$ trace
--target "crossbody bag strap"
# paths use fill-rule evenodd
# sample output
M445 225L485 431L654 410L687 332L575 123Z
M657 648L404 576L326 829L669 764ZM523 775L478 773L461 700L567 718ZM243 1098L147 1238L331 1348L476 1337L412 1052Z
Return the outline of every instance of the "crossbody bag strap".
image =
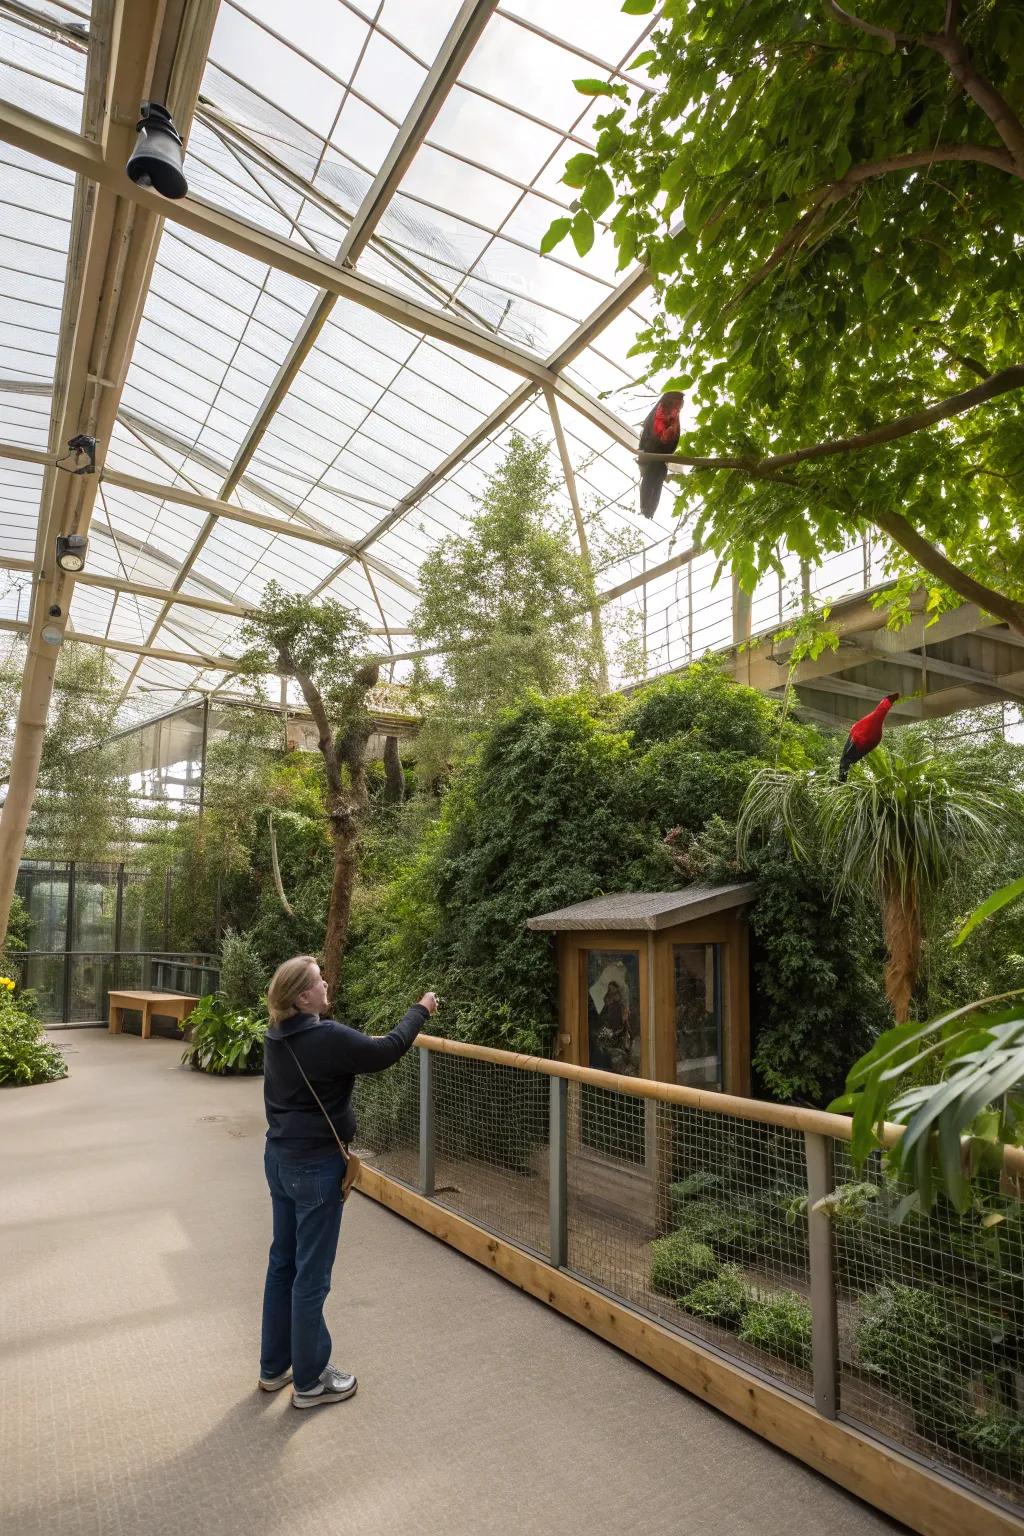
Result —
M325 1117L342 1155L347 1161L350 1155L347 1149L341 1140L327 1111L308 1078L291 1047L285 1040L280 1041L285 1045L306 1085Z

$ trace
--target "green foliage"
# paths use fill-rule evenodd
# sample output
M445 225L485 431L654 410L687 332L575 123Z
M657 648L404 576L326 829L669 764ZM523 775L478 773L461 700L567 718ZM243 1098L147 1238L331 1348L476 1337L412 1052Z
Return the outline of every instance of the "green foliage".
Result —
M679 1299L690 1293L700 1281L714 1277L719 1271L720 1266L712 1250L708 1245L695 1241L686 1234L672 1233L651 1243L650 1285L654 1291Z
M132 804L124 742L109 739L124 719L120 706L121 680L101 650L69 641L60 648L28 835L28 849L32 857L66 860L96 861L125 857L130 837ZM16 654L0 674L0 779L8 773L22 672Z
M933 1401L954 1397L960 1385L955 1365L960 1336L957 1324L958 1313L954 1297L935 1287L909 1286L892 1282L861 1299L855 1337L857 1361L877 1375L892 1392L925 1410Z
M740 1326L753 1302L754 1296L739 1267L734 1264L724 1264L716 1276L702 1281L680 1299L680 1305L689 1313L731 1328Z
M526 928L528 917L609 891L678 888L695 880L732 881L743 876L735 857L735 831L719 810L737 806L751 774L768 761L804 766L826 760L828 749L817 730L781 719L780 706L728 680L716 666L694 666L682 676L643 689L634 699L532 698L506 714L483 737L475 757L454 777L437 820L411 824L407 808L395 826L400 855L381 885L364 887L357 901L343 984L345 1014L371 1030L390 1027L425 984L434 983L447 999L440 1026L461 1037L532 1052L547 1051L557 1015L557 972L551 940ZM753 910L756 1036L775 1038L776 1075L764 1074L772 1089L821 1102L840 1088L851 1059L885 1020L871 981L880 960L876 920L865 907L855 922L853 896L835 919L829 891L776 850L752 858L761 893ZM799 1037L791 1052L786 1043L789 1030Z
M24 1086L55 1081L67 1076L68 1068L62 1053L45 1039L41 1025L36 1017L33 1000L30 993L16 991L10 978L0 977L0 1085Z
M589 613L595 587L587 566L575 549L570 524L554 512L554 485L546 444L513 434L506 458L492 475L465 532L447 537L424 559L419 572L420 600L412 622L419 641L441 652L437 673L418 672L418 691L426 711L425 733L419 750L440 769L466 738L533 689L551 695L597 677L597 658Z
M790 1363L808 1369L811 1363L811 1311L809 1303L794 1293L786 1291L761 1299L754 1300L745 1311L738 1336L742 1341L753 1344Z
M182 1056L182 1062L196 1070L218 1075L262 1072L264 1041L268 1021L265 1011L247 1012L231 1007L221 993L215 993L202 997L194 1010L181 1025L181 1029L191 1029L190 1039Z
M6 936L3 947L5 952L10 954L22 952L29 947L29 940L34 921L21 898L16 891L12 897L11 906Z
M354 612L332 599L312 600L302 594L287 592L279 583L272 581L263 590L259 609L248 612L240 627L240 637L245 648L239 674L257 685L256 698L262 698L258 681L281 666L293 677L306 676L320 692L329 708L337 709L346 705L349 686L367 648L368 627Z
M679 1231L695 1242L707 1243L719 1258L751 1259L760 1252L766 1240L766 1233L757 1210L752 1201L734 1200L727 1204L701 1200L678 1199L676 1192L677 1186L673 1185L670 1192L673 1198L673 1217Z
M999 1169L1004 1143L1020 1143L1024 1129L1024 1014L1019 996L1009 1002L996 998L970 1005L925 1024L912 1021L885 1032L848 1072L846 1093L831 1107L853 1114L852 1155L861 1162L879 1143L878 1127L886 1118L906 1127L905 1133L886 1153L887 1163L897 1176L907 1178L922 1209L928 1211L938 1189L962 1212L976 1199L970 1171ZM961 1137L970 1135L971 1166L965 1171ZM931 1080L908 1087L915 1073Z
M1010 153L974 91L959 90L934 39L944 21L937 0L867 8L878 36L820 6L797 10L770 0L711 0L699 6L626 0L628 13L659 12L642 56L653 90L607 85L594 155L573 155L564 175L581 207L575 219L551 226L545 249L570 234L579 252L594 235L589 211L614 196L605 216L623 269L638 259L651 273L656 316L635 344L656 387L684 389L689 422L678 451L756 464L765 455L845 438L975 386L1024 356L1024 321L1018 300L1024 279L1019 188ZM694 469L678 482L678 507L699 513L695 537L734 564L747 584L776 563L781 545L815 563L871 522L899 540L901 517L997 594L1024 598L1024 555L1018 533L1024 484L1024 428L1017 394L1012 389L961 415L873 447L789 464L777 478L736 468ZM957 21L972 66L1019 114L1023 0L967 8ZM918 556L893 547L893 574L918 566Z
M223 936L220 959L220 991L228 1008L240 1011L254 1008L265 994L268 977L259 952L251 934L241 934L230 931Z

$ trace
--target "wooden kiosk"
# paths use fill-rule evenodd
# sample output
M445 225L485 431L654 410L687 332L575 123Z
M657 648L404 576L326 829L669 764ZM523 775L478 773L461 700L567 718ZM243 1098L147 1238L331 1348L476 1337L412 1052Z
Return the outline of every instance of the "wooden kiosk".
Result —
M750 1092L749 977L746 910L758 892L754 882L719 886L695 885L681 891L604 896L529 919L528 928L557 935L560 998L557 1058L602 1070L745 1096ZM570 1195L602 1215L630 1220L653 1232L664 1224L670 1158L656 1104L583 1087L569 1124L568 1174Z

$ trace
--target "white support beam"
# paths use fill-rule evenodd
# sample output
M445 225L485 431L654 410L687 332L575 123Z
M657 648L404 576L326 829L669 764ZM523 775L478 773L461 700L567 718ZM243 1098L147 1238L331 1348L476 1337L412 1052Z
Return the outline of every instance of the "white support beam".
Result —
M76 577L76 585L108 591L121 595L135 596L154 601L167 601L173 605L243 619L247 614L256 610L256 606L226 599L215 599L174 591L169 588L134 581L124 577L110 576L84 571ZM0 570L31 573L35 570L34 561L0 555ZM383 626L369 628L368 633L375 636L412 637L412 629Z
M504 368L539 387L551 386L560 400L573 407L612 438L636 451L637 434L589 393L559 378L556 370L530 352L501 339L481 327L415 301L385 285L318 256L223 209L190 197L168 203L149 191L125 180L122 167L107 165L91 142L8 103L0 103L0 139L39 157L67 167L211 241L378 314L407 329L465 351Z
M546 389L545 396L562 467L564 481L574 516L581 557L589 583L593 581L593 570L583 515L574 470L563 430L556 400L552 391ZM606 649L599 605L595 596L591 611L591 625L599 672L599 683L603 692L609 691L609 680Z
M329 550L353 552L356 548L352 541L340 538L319 526L311 527L306 523L291 523L243 508L234 503L176 486L152 481L104 467L98 477L90 477L94 482L125 489L140 495L206 512L213 521L221 518ZM389 564L369 554L362 557L382 576L415 596L419 592L416 584ZM0 442L0 457L48 465L53 465L53 456L42 451Z
M239 658L233 656L205 653L198 651L185 652L69 629L64 630L65 641L96 647L107 651L184 665L201 672L213 670L233 673L240 670ZM391 662L413 660L438 654L432 650L415 650L402 653L374 655L366 659L383 664ZM0 631L25 634L29 628L27 621L0 619Z
M598 592L599 604L604 605L665 575L689 563L702 552L697 546L691 546L678 554L654 566L637 576L628 579L611 588Z
M334 261L338 270L354 267L394 195L407 168L422 143L497 4L497 0L465 0L427 76L374 181L351 222ZM220 489L220 499L226 501L238 486L270 424L319 337L339 297L332 287L321 287L238 450ZM215 527L215 515L210 515L183 560L173 586L175 590L187 576ZM152 627L149 638L154 641L170 610L165 605ZM399 584L414 592L416 585L401 578ZM135 668L124 685L127 692L137 672Z
M28 151L67 164L78 174L69 248L63 312L54 381L49 441L50 458L55 460L70 437L85 432L104 444L110 437L135 341L165 213L173 205L134 186L124 171L135 142L137 114L143 99L166 101L184 138L190 127L219 0L96 0L90 22L91 39L85 89L85 126L94 137L70 134L5 104L0 109L0 136ZM44 475L37 534L36 567L26 658L10 772L10 786L0 822L0 939L4 934L36 784L59 647L41 639L43 627L64 629L74 590L74 577L57 568L52 554L58 533L88 533L97 489L97 476L65 474L51 464Z

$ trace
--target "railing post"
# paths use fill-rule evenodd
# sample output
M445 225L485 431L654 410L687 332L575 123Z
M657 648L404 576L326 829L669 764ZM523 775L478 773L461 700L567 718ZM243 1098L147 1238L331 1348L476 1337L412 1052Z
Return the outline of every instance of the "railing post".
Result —
M432 1052L420 1046L419 1050L420 1138L419 1142L420 1156L420 1189L425 1196L433 1196L435 1186L435 1137Z
M831 1138L812 1132L805 1132L807 1177L810 1290L812 1321L812 1356L814 1401L818 1412L828 1419L836 1419L838 1410L838 1343L836 1286L833 1259L832 1226L829 1215L819 1204L835 1189L833 1146Z
M549 1137L550 1153L549 1176L550 1260L553 1267L564 1268L568 1261L567 1210L567 1081L558 1075L549 1078Z

